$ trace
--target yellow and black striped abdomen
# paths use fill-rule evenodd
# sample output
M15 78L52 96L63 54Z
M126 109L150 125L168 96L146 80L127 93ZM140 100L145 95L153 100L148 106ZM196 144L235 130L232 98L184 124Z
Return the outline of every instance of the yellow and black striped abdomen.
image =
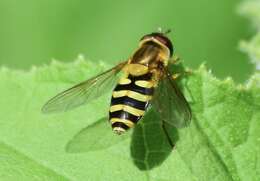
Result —
M109 117L112 127L115 132L119 134L123 133L124 131L132 127L141 119L145 112L148 106L153 94L154 86L152 82L152 73L148 73L140 76L133 76L129 74L128 77L121 78L119 82L115 88L112 96Z

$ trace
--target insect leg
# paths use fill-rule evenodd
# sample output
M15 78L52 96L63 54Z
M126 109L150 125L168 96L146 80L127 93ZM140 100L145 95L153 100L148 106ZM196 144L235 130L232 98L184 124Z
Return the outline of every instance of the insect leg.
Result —
M184 72L178 73L180 72L172 74L171 76L173 80L177 79L181 76L189 76L193 74L192 70L188 69L186 70L182 71Z
M174 80L178 78L178 76L179 78L181 74L179 73L174 74L172 75L172 79L174 79Z
M179 56L178 55L174 55L169 61L170 64L175 64L175 65L181 62L181 60Z

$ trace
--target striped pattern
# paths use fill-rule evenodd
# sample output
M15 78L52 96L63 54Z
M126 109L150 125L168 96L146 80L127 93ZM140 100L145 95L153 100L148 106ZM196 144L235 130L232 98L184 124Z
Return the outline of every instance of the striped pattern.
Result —
M148 106L153 94L154 90L152 80L151 82L152 76L151 72L140 76L134 76L130 74L126 77L120 79L118 84L115 88L112 96L109 117L112 127L115 132L119 134L123 133L124 131L132 127L141 119L145 112Z

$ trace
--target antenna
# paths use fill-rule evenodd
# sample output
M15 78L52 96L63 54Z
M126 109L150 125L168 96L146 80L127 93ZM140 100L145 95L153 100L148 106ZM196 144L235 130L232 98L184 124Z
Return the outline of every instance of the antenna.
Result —
M167 29L164 33L163 31L163 34L169 34L171 31L171 29Z

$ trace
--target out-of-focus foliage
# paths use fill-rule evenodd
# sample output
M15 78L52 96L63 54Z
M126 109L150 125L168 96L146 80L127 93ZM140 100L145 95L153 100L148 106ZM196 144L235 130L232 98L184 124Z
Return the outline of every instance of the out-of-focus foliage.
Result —
M240 45L242 50L248 53L251 61L256 65L256 69L259 70L260 70L260 1L254 0L252 1L247 1L241 5L240 9L240 13L250 18L255 28L256 27L258 31L258 33L249 41L241 41L241 43Z
M170 28L174 31L169 36L173 41L176 49L176 53L184 60L186 65L196 67L202 62L206 62L216 75L221 77L232 76L235 80L240 81L248 79L250 71L250 65L245 54L241 53L238 48L238 43L240 39L247 39L249 32L247 20L239 16L236 12L239 1L235 0L222 0L216 1L200 0L194 1L172 0L151 1L149 0L140 1L136 0L126 1L114 1L54 0L25 0L21 1L17 0L0 0L0 63L13 67L26 68L32 65L38 65L44 62L48 62L53 58L68 61L73 59L80 53L85 55L93 61L102 60L108 63L114 63L127 58L137 46L138 40L145 34L156 30L159 26L165 29Z

